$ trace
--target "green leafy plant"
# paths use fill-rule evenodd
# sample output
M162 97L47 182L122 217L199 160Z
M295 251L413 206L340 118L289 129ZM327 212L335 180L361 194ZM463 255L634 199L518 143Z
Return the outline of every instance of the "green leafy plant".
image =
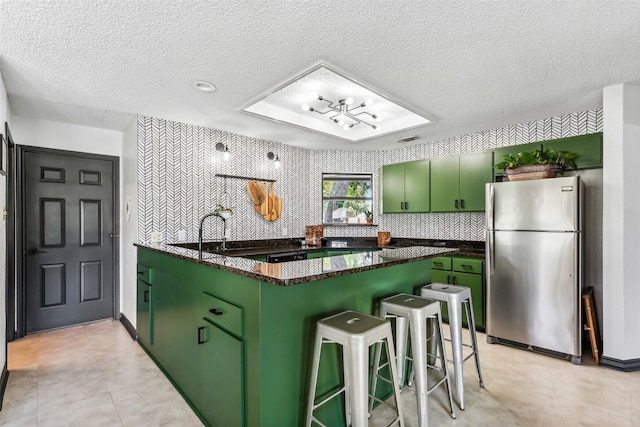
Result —
M577 168L575 161L578 154L566 151L560 151L556 152L548 147L546 150L536 149L531 152L520 152L515 155L509 154L503 156L503 161L495 165L495 169L509 169L526 165L538 165L555 164L559 166L562 172L566 167Z
M368 218L373 218L373 214L372 211L368 210L365 210L364 213L367 219Z
M224 207L220 204L217 204L212 212L219 216L221 212L228 212L231 214L233 214L233 208L228 207Z

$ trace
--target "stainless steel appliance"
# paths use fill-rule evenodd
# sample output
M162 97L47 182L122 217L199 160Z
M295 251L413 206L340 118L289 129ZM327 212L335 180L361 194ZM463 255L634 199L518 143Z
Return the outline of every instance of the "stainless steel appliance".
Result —
M300 251L298 252L292 252L271 254L267 254L266 259L266 263L279 263L292 261L303 260L307 259L307 251Z
M487 341L491 343L504 341L523 344L529 349L545 352L570 359L575 364L581 364L581 312L580 305L582 285L581 262L582 184L578 176L513 182L491 183L486 185L486 205L487 227L486 231L487 309L486 325Z

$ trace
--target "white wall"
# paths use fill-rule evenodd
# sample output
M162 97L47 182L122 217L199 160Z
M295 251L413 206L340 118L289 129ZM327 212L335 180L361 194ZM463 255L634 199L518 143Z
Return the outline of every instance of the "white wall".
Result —
M59 122L37 119L15 115L12 122L12 134L15 144L64 150L122 157L122 132Z
M0 267L0 296L0 372L4 366L6 361L6 303L5 299L6 295L6 270L5 266L6 254L6 220L0 218ZM0 131L4 136L4 123L9 121L9 109L6 88L0 72L0 124L3 128ZM0 210L6 206L6 177L0 175Z
M603 226L603 307L604 314L603 325L603 356L614 361L640 360L640 311L637 306L640 299L640 286L637 279L638 261L640 257L640 199L638 195L637 161L640 156L640 86L621 84L605 88L603 94L604 113Z
M133 244L137 242L138 222L137 150L138 139L137 130L137 121L133 120L131 124L123 131L123 141L121 167L121 239L120 254L121 258L120 297L120 310L135 327L136 324L136 263L137 253ZM130 216L126 216L127 202L131 210Z

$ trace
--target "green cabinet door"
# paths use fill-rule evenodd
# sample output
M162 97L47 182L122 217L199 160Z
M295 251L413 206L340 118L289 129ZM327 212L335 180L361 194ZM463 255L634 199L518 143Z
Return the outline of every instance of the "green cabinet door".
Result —
M402 213L403 211L405 179L404 177L405 169L403 162L398 164L384 165L382 168L383 179L382 190L382 209L383 213Z
M472 306L474 314L474 320L477 328L484 330L484 321L483 286L483 276L478 274L471 274L467 273L453 272L453 284L469 287L471 291L472 301ZM463 320L463 326L467 326L467 322ZM463 319L465 318L463 313Z
M471 212L481 212L485 210L485 184L493 181L493 153L488 151L469 154L461 155L459 159L460 165L460 178L459 182L460 190L459 195L460 199L459 201L460 211Z
M153 333L152 310L152 298L153 300L152 286L146 283L142 279L137 279L137 308L136 325L138 336L138 341L148 348L153 344Z
M457 212L459 209L458 205L459 193L460 174L459 157L457 156L435 158L431 160L431 212Z
M405 163L405 181L404 185L405 203L405 212L412 213L422 213L430 211L430 199L429 195L430 189L430 165L429 160L422 160Z
M602 133L591 134L548 141L542 143L544 149L550 148L556 152L561 151L568 151L576 153L578 155L575 160L578 169L597 168L602 167Z
M199 334L199 350L197 354L198 377L200 388L194 403L203 417L204 417L212 427L244 426L243 389L243 381L239 381L243 376L243 342L215 325L206 319L202 319Z

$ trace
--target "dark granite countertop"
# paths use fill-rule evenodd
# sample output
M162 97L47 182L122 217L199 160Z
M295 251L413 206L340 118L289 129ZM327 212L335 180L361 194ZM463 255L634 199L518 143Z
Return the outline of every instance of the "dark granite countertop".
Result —
M376 238L330 238L326 247L310 247L302 248L299 243L301 239L283 239L228 242L228 251L220 251L220 242L207 242L204 246L203 260L198 259L197 243L189 243L170 245L135 245L140 247L160 252L245 276L276 285L287 286L355 273L395 265L426 259L442 255L459 255L484 257L484 242L461 242L440 240L392 239L391 244L383 248L378 247ZM280 263L266 263L246 258L246 256L271 254L305 250L312 251L320 249L339 250L361 250L362 252L352 254Z

